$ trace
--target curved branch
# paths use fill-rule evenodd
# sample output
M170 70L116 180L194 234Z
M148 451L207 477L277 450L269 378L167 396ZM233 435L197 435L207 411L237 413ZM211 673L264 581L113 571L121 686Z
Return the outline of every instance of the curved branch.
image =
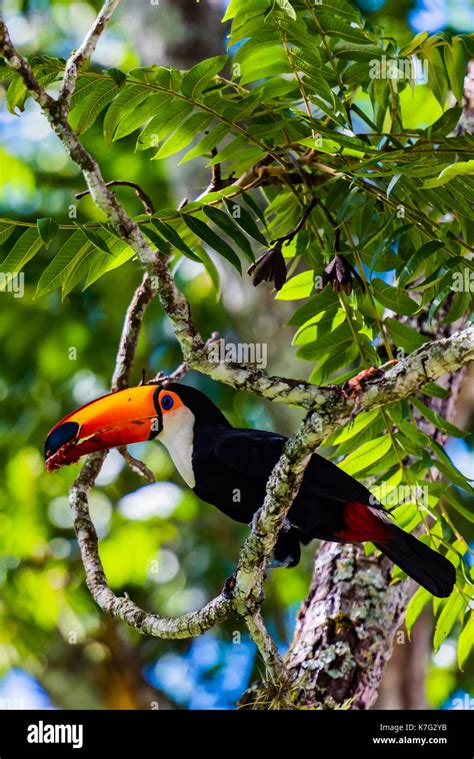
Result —
M228 618L233 612L231 602L221 594L199 611L183 615L175 619L169 619L147 612L139 607L127 597L119 597L115 595L108 584L99 553L98 538L89 510L88 496L99 474L107 453L102 452L88 456L69 494L69 501L89 591L96 602L104 612L125 622L139 632L165 638L180 638L199 635L206 630ZM141 283L135 292L126 313L119 344L111 386L112 392L128 387L132 365L144 316L148 307L158 292L146 272Z
M126 596L121 598L114 594L108 584L99 554L97 534L90 516L88 502L88 494L99 472L106 455L101 453L89 457L70 492L70 504L73 515L74 525L86 574L87 585L92 596L101 609L108 614L125 622L139 632L163 638L185 638L199 635L211 627L224 621L233 613L231 602L222 595L216 598L199 611L185 614L175 619L170 619L144 611Z

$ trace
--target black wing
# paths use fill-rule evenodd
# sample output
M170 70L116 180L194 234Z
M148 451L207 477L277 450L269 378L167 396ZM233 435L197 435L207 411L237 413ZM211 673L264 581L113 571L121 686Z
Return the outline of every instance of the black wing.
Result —
M289 522L303 532L303 543L314 537L329 539L345 528L345 505L351 501L385 511L366 487L331 462L317 454L313 454L305 472L302 484L289 513ZM240 481L244 495L240 508L247 508L253 512L262 505L267 482L273 468L280 457L287 438L271 432L247 429L226 429L206 442L212 450L212 458L217 469L224 476L219 485L220 497L226 488L226 483ZM232 513L229 503L223 511L238 519L237 512Z
M214 452L221 463L248 477L267 480L274 466L280 457L287 438L271 432L245 429L225 430L215 443ZM368 489L333 463L317 454L313 454L307 467L301 489L302 494L344 502L351 501L377 506L377 502Z

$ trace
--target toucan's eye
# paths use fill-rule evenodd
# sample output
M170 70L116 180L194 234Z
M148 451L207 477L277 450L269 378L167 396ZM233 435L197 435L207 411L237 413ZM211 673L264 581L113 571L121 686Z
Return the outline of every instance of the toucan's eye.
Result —
M171 395L164 395L161 400L161 405L164 410L168 410L172 408L174 404L174 400Z

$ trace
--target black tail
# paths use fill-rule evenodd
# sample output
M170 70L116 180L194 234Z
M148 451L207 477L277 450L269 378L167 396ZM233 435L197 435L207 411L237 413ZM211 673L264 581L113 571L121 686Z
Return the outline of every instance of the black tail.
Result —
M423 587L435 596L440 597L446 597L450 595L454 587L456 573L453 564L443 556L409 534L394 525L391 528L392 540L382 544L376 544L377 548Z

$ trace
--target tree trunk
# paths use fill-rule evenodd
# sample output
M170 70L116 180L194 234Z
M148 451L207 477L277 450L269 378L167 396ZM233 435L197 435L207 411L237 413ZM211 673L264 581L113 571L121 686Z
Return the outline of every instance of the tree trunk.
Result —
M389 586L392 563L380 554L365 555L363 548L324 542L318 550L310 590L298 614L293 640L287 656L287 662L293 677L293 685L297 690L297 706L331 709L338 708L365 709L374 702L385 665L392 652L393 639L402 619L409 597L409 585L407 581Z

